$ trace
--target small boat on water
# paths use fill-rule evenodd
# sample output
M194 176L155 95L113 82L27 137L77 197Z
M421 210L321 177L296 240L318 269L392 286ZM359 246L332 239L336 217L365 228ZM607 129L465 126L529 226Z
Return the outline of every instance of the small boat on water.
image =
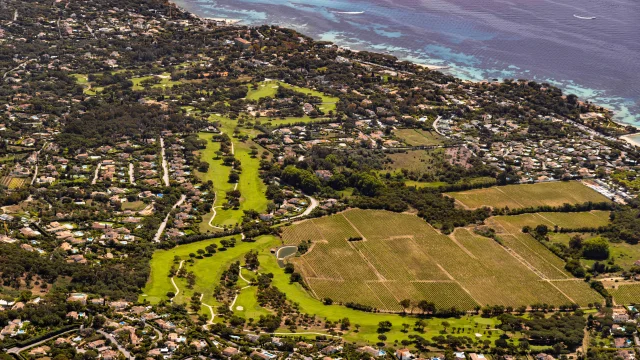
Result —
M334 13L348 15L357 15L364 14L364 11L361 11L347 12L338 11Z
M595 16L591 17L580 16L575 14L574 13L573 17L583 20L593 20L597 18Z

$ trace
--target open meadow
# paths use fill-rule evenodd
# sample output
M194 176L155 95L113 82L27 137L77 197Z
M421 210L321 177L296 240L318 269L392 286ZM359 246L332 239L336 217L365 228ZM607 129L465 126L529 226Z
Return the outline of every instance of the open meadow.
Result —
M542 206L546 205L551 206L560 206L566 203L573 204L581 204L587 202L601 202L610 201L609 199L577 181L571 181L567 182L553 182L530 184L521 184L470 190L466 191L449 193L454 198L465 207L473 209L488 206L495 208L501 208L508 207L512 209L518 208Z
M305 221L285 229L282 236L285 244L296 244L309 239L314 243L307 253L291 260L303 275L313 294L317 299L328 298L341 303L353 302L388 311L402 311L398 303L403 299L432 301L440 308L470 309L477 305L527 306L537 302L558 305L573 303L586 304L599 294L583 287L571 293L587 292L589 300L575 299L564 293L549 280L572 280L571 276L564 270L564 262L545 247L526 234L522 237L511 236L506 247L491 239L479 236L467 229L458 229L450 236L442 235L421 219L412 215L370 210L350 210L337 215ZM348 241L359 236L361 241Z
M399 129L394 131L394 134L405 142L408 146L425 146L440 145L443 143L445 138L441 136L434 132L427 131L420 129Z

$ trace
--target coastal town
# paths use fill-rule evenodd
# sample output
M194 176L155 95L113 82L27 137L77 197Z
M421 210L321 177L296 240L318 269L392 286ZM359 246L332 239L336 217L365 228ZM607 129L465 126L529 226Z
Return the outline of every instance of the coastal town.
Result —
M637 130L613 122L611 111L564 93L548 84L524 80L470 82L387 55L354 51L276 26L247 27L224 19L204 19L161 1L33 1L0 3L0 69L0 327L1 359L323 359L538 360L591 358L634 360L640 345L637 329L640 276L638 241L639 148L621 138ZM479 252L499 253L489 246L474 248L464 231L506 251L513 273L524 285L548 286L541 300L511 296L483 301L499 291L473 288L491 283L464 277L498 268L500 260ZM462 254L459 274L447 267L444 240ZM473 191L502 192L488 200ZM537 201L526 203L525 191L536 191ZM399 295L404 280L410 289Z

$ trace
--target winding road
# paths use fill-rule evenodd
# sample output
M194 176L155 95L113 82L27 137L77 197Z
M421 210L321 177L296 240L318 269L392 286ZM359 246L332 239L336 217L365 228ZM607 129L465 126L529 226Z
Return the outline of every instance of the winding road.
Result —
M310 196L304 195L310 200L310 204L304 212L298 215L292 217L289 219L294 219L303 217L309 215L319 204L318 200Z
M170 279L175 289L174 297L171 298L170 302L173 302L174 298L178 295L180 291L177 285L174 280L174 276L173 275ZM178 271L182 268L184 261L183 259L179 264Z
M61 333L59 334L53 335L35 343L25 346L21 348L15 347L8 349L7 352L9 354L18 354L33 347L35 347L47 342L54 338L73 332L78 331L78 327Z
M96 332L104 336L114 344L115 344L117 348L126 358L127 359L134 359L134 358L127 349L122 346L117 340L117 339L110 334L102 330L96 330Z

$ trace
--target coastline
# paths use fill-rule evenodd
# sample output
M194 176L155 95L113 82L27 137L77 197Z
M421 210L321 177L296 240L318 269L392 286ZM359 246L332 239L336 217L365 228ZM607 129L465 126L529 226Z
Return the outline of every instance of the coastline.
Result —
M236 19L212 17L206 17L199 15L194 12L190 11L179 5L178 0L170 0L169 2L181 11L203 21L211 21L222 22L229 26L251 26L249 25L239 25L244 20L240 19ZM413 60L404 60L392 54L391 55L402 61L407 61L417 66L430 71L441 71L443 72L452 68L450 65L436 65L417 62ZM640 131L638 133L619 136L618 139L622 140L631 145L640 147ZM621 126L632 126L640 130L640 126L634 124L617 121L613 116L611 116L610 120ZM353 49L348 46L344 46L331 42L333 44L344 50L347 50L356 53L362 50ZM604 105L599 105L602 107L612 115L615 113L615 111L609 107ZM478 82L487 81L489 80L468 80L466 81ZM635 136L639 137L637 141L630 139ZM568 91L562 90L565 95L569 93ZM457 78L461 77L448 73ZM263 23L266 25L271 25L267 23Z
M640 133L637 133L633 134L629 134L620 136L619 139L631 145L636 147L640 147Z

